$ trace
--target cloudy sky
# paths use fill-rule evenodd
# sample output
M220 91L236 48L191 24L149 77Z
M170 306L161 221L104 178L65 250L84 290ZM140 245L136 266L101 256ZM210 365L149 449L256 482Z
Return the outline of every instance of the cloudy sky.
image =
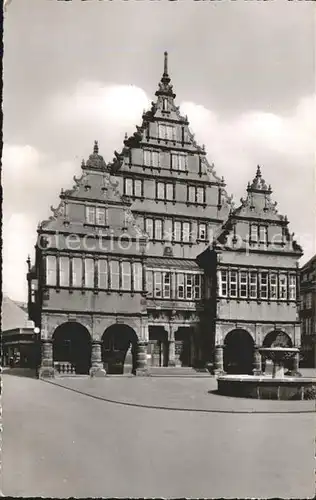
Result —
M169 72L183 113L189 114L190 126L200 143L205 143L209 160L214 162L218 175L224 175L229 193L233 193L237 204L244 193L247 182L253 178L258 163L262 165L263 176L272 186L280 212L288 215L292 230L305 249L304 262L315 253L315 184L314 180L316 124L315 65L315 10L312 2L273 0L267 2L239 0L196 1L190 0L69 1L45 0L10 0L5 15L4 38L4 148L3 152L4 222L3 278L5 292L14 299L26 300L25 271L28 252L32 255L38 221L50 215L49 205L57 206L60 187L71 188L73 174L80 174L80 161L91 153L94 139L98 139L101 152L107 162L112 159L114 149L120 149L125 131L132 133L144 110L152 99L163 70L163 51L169 51Z

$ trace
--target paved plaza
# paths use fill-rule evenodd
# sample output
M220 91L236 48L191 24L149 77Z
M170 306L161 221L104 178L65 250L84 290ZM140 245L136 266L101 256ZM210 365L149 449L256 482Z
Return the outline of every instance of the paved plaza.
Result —
M221 397L214 392L217 382L211 378L174 378L108 377L104 379L74 378L57 379L52 383L5 373L3 377L3 414L2 493L7 496L82 497L205 497L306 498L314 496L315 414L315 401L261 401Z

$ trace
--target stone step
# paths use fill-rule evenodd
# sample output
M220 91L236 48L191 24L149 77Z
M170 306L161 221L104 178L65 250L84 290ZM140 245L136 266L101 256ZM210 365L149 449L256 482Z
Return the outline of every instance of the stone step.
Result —
M197 370L191 367L149 367L148 369L151 376L160 377L210 377L210 373L205 369L201 370Z

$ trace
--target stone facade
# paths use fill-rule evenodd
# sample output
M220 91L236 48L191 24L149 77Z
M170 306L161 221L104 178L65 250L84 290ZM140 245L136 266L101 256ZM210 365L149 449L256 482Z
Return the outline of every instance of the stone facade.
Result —
M53 372L62 363L70 363L70 370L82 373L122 372L126 351L131 352L133 372L144 374L149 365L202 367L215 361L217 371L224 369L225 354L221 350L231 330L243 331L251 337L253 346L262 345L267 334L273 332L280 339L280 333L294 345L300 345L300 328L297 316L296 288L297 260L302 252L287 230L288 221L278 214L270 198L271 189L266 186L259 170L240 207L236 209L226 191L224 179L217 176L213 165L208 162L204 146L197 145L186 116L182 116L174 101L175 97L168 72L168 60L165 52L164 72L150 110L143 113L142 123L131 137L126 136L122 150L107 165L100 154L97 141L87 162L82 161L82 174L71 190L60 192L60 202L50 219L39 224L35 263L28 273L30 315L40 329L44 347L45 371L49 365ZM257 247L248 237L255 225L260 239L262 225L267 239ZM267 296L260 299L259 275L267 271ZM256 297L249 298L251 286L252 273L257 273ZM222 271L227 273L226 294L218 289ZM273 237L281 233L281 241L272 245ZM234 296L234 286L243 291ZM270 280L277 279L276 287ZM247 281L239 285L239 279Z
M302 329L302 366L310 368L316 368L316 254L302 268L300 274L301 285L300 286L301 295L300 300L300 314Z

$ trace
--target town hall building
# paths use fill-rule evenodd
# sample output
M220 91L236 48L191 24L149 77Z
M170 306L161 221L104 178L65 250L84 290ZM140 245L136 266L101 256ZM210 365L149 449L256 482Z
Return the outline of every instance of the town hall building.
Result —
M279 214L271 197L272 191L263 179L260 167L256 170L239 207L235 207L225 188L225 180L216 174L213 164L208 162L204 146L199 146L189 128L188 118L180 113L168 72L168 57L165 53L163 74L150 109L144 112L141 124L132 136L126 136L122 148L108 164L103 160L97 140L90 156L81 166L81 177L74 177L74 188L61 191L59 204L50 219L39 223L34 265L29 261L28 283L29 291L29 315L39 330L38 341L41 345L40 376L53 376L59 373L90 374L94 376L123 372L128 366L133 374L148 374L152 367L192 367L198 369L209 369L216 373L261 373L264 368L257 347L275 345L300 346L300 321L298 315L299 280L297 263L303 252L289 231L287 217ZM300 360L296 358L291 370L296 372Z

